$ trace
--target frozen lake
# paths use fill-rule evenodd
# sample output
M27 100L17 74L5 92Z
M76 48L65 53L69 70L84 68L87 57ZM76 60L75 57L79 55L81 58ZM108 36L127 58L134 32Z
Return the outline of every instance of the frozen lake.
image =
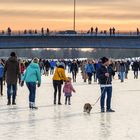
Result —
M83 105L88 102L93 104L97 99L99 97L100 93L99 85L96 83L92 83L90 86L82 81L80 73L78 76L77 83L72 84L76 90L76 93L73 93L71 105L64 105L64 96L62 92L62 101L61 101L63 105L59 106L58 105L54 106L53 103L53 95L52 76L47 77L43 76L42 79L42 83L41 87L37 89L37 93L36 104L39 108L38 110L32 110L28 109L28 91L25 85L22 89L22 87L18 87L17 106L7 106L6 91L6 86L4 89L4 96L0 98L0 140L64 140L140 140L140 79L133 79L133 75L132 72L129 72L129 78L122 84L116 77L113 81L113 88L112 107L117 112L113 113L100 113L100 109L99 102L97 104L92 110L90 115L83 113Z

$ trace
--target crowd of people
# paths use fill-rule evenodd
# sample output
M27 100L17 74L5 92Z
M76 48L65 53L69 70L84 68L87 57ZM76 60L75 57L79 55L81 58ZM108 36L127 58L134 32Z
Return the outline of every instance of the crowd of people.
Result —
M5 85L5 80L7 85L7 105L16 105L17 86L18 82L23 87L25 82L29 92L29 109L37 109L35 104L36 90L36 86L41 87L41 76L43 75L47 76L51 75L53 76L52 81L52 85L54 89L54 94L53 103L54 105L59 104L57 105L62 105L61 100L61 93L63 90L65 97L65 104L71 105L71 100L72 92L76 92L72 84L73 82L77 82L77 74L80 72L84 83L92 84L94 82L100 83L101 91L101 96L100 100L101 112L105 112L105 98L107 93L106 110L108 112L115 112L111 108L112 86L112 80L116 74L121 83L126 79L128 79L128 73L131 68L134 72L134 79L138 79L138 72L140 69L140 62L136 60L132 62L131 61L115 60L109 60L108 58L104 57L98 60L87 59L85 60L51 60L41 59L35 58L31 60L22 60L18 58L15 52L11 52L10 57L6 60L0 59L0 95L3 96L3 85ZM71 77L66 77L66 72L71 73Z
M47 36L53 34L51 33L56 34L62 34L60 33L64 34L65 31L58 31L60 32L54 31L50 31L50 29L48 28L43 28L43 26L40 30L34 29L25 29L22 31L23 30L19 31L21 30L17 31L12 31L14 30L10 27L8 27L7 30L1 30L0 33L2 35L9 35L7 36L15 35L15 33L18 35L36 35ZM118 29L117 31L115 27L111 27L107 30L102 30L98 28L100 27L92 27L86 32L85 32L86 34L97 35L104 35L102 34L106 35L109 34L107 35L113 36L121 34L124 34L120 31ZM136 28L135 32L134 30L133 33L138 36L140 35L140 33L139 28ZM71 31L67 33L69 34L73 34L72 33L76 34L77 33L76 31L74 32L73 30L69 30L67 31ZM127 33L127 34L132 35L132 32L128 32ZM81 35L83 32L82 30Z

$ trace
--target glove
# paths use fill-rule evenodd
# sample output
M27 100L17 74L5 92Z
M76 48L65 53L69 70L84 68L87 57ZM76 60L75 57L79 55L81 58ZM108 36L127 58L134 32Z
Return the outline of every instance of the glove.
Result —
M37 85L39 88L41 84L39 83Z
M24 86L24 81L21 81L20 85L22 86L20 87Z

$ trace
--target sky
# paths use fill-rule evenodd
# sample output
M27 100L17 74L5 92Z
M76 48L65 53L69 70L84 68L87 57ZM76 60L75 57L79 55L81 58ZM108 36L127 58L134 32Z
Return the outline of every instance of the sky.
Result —
M0 30L5 29L7 29L7 27L11 27L13 30L28 29L41 29L42 27L47 28L51 30L58 30L73 29L73 6L74 0L0 0ZM98 27L101 29L106 30L110 28L110 27L114 27L119 30L129 31L132 30L136 30L137 27L140 28L140 0L76 0L76 30L80 30L81 31L90 29L90 27Z

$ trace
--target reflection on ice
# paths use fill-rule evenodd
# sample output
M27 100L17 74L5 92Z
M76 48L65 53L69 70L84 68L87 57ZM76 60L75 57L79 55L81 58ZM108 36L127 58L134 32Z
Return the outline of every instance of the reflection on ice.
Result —
M140 89L139 85L140 79L134 80L130 74L130 79L126 80L124 83L120 83L120 81L116 80L113 81L113 94L112 105L116 112L114 113L100 113L99 101L92 109L91 114L87 114L83 112L83 105L87 102L93 104L100 95L100 90L98 84L93 84L89 85L84 83L82 83L80 74L77 83L74 83L74 86L77 92L72 96L72 106L64 106L64 99L62 94L62 106L53 105L53 89L51 79L53 77L43 77L43 83L41 88L37 90L37 103L36 103L39 108L38 110L30 110L28 107L28 91L26 87L22 88L18 87L17 106L10 106L10 107L6 105L6 96L0 98L0 140L47 140L45 139L52 140L94 140L92 139L101 140L140 140L139 132L140 133L139 125L140 127L139 115L140 117L140 103L139 101L140 97L139 93ZM5 94L6 92L6 86L5 88Z

